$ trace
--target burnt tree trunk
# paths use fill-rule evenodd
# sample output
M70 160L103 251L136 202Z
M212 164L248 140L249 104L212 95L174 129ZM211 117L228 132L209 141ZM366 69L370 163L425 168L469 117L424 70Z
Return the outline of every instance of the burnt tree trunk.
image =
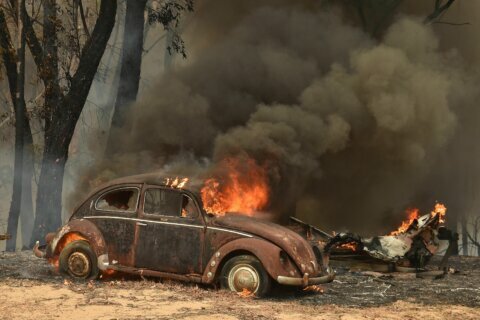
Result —
M77 70L71 79L68 93L64 94L58 90L58 83L50 83L50 79L44 76L42 80L46 83L45 87L53 91L51 98L52 104L50 114L45 123L45 143L37 196L35 221L33 233L31 240L31 245L44 238L47 232L56 230L61 224L61 206L64 170L68 155L68 149L77 123L88 95L92 83L114 26L117 4L116 0L103 0L100 5L100 11L97 21L89 39L82 50ZM43 60L43 51L32 31L29 45L40 73L49 67L48 60ZM55 47L56 38L52 43Z
M22 243L24 246L29 244L34 219L32 197L33 157L33 139L31 129L29 125L29 119L24 115L24 142L22 189L20 213L21 228L22 234ZM7 74L12 104L16 109L17 76L15 51L11 39L6 22L3 10L0 10L0 47L6 49L2 51L2 56ZM26 116L27 111L25 107L23 112Z
M465 257L466 256L469 254L468 249L468 242L469 244L467 225L467 221L465 213L463 213L461 217L461 223L460 221L461 226L462 242L462 253Z
M33 232L30 244L31 246L37 240L43 239L47 232L56 230L61 224L61 206L64 168L67 158L68 146L60 145L54 146L50 141L47 147L47 144L44 149L44 155L42 161L37 193L36 206L36 213Z
M23 30L23 16L21 8L25 4L25 0L16 2L17 16L17 44L16 67L15 75L16 79L15 98L11 100L14 101L15 119L15 149L14 172L14 177L12 195L12 199L8 219L7 232L11 237L7 241L6 251L15 251L17 238L18 224L20 213L22 196L23 168L24 134L26 121L24 92L25 76L25 34Z
M136 101L139 87L143 49L145 17L144 17L147 0L127 0L126 5L125 28L123 39L123 44L120 75L119 86L115 103L114 112L112 117L111 130L107 144L107 153L111 153L119 147L115 142L115 130L122 128L125 123L125 117L131 104Z
M34 214L32 188L32 181L34 169L34 160L33 139L28 121L27 119L24 138L23 169L22 195L20 219L20 227L22 238L22 248L24 249L29 248L31 235L33 230Z
M458 237L458 211L454 213L448 215L447 223L447 227L455 233L456 233ZM458 239L449 244L455 246L452 250L452 255L456 255L455 256L459 255L458 240Z
M2 53L3 62L6 70L12 104L17 112L15 118L18 120L23 118L24 146L22 178L22 190L18 189L18 181L14 189L15 193L11 197L15 199L12 203L16 204L12 211L12 217L10 221L12 229L16 222L18 226L18 218L14 216L18 213L18 200L20 197L20 216L22 223L22 228L23 244L28 243L25 238L30 236L31 228L25 230L24 225L33 225L32 191L31 187L32 175L32 171L28 169L33 167L33 157L31 153L33 149L32 133L28 119L26 115L27 112L22 93L19 98L22 98L20 108L17 108L17 69L15 51L10 35L3 10L0 10L0 47L3 48ZM11 246L15 247L16 243L11 242ZM15 170L19 171L18 164ZM25 79L21 79L22 84ZM18 194L21 191L21 196Z
M43 72L41 76L45 86L45 98L44 102L45 118L44 148L36 202L37 213L34 225L34 232L31 242L31 246L38 239L39 233L42 235L52 226L60 226L61 222L61 192L63 185L63 169L59 168L62 157L57 149L58 145L52 146L52 137L56 134L56 130L53 118L56 116L56 111L60 96L58 62L57 31L57 7L56 0L45 0L43 4L44 15L43 20L43 50L42 57Z

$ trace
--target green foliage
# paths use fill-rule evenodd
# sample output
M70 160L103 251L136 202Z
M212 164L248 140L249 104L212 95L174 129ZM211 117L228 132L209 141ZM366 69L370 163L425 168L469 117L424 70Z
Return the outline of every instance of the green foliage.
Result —
M186 59L186 50L184 41L177 31L183 14L187 12L193 12L194 8L194 0L173 0L171 1L165 1L159 9L155 10L151 8L148 8L148 23L153 24L158 23L164 26L165 30L171 33L170 42L167 49L171 55L173 52L180 53Z

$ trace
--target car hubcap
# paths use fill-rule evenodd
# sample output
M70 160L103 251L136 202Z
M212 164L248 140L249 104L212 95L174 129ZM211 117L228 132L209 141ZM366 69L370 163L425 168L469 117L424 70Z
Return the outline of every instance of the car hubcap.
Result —
M72 274L73 275L77 277L84 277L88 276L90 269L90 261L87 255L81 252L75 252L70 255L70 256L68 260L68 264L69 270Z
M228 282L230 290L238 292L243 292L241 291L247 290L252 293L256 293L258 289L259 285L259 276L255 268L249 265L245 264L240 264L233 267L230 271L228 277Z

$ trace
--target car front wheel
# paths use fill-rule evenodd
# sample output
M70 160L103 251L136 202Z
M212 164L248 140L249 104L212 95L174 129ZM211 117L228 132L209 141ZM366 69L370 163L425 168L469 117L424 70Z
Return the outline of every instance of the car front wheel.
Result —
M237 292L244 292L253 294L259 297L267 296L271 286L271 279L261 263L256 257L249 255L241 255L232 258L226 262L221 271L221 286L225 289Z
M61 252L59 258L59 263L60 271L71 276L72 277L78 279L96 279L99 275L99 270L97 264L97 259L95 254L91 248L88 242L82 240L80 241L74 241L68 244Z

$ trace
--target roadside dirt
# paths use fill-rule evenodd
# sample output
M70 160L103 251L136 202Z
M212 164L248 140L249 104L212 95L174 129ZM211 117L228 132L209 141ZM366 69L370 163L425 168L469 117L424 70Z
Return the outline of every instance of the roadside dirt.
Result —
M213 288L156 279L114 277L93 282L74 282L57 274L45 261L36 258L29 252L0 253L0 319L228 319L427 319L480 319L480 258L454 258L451 265L461 272L436 280L417 279L410 274L392 274L388 275L353 273L338 269L338 276L334 282L323 287L323 293L306 292L276 288L272 297L267 299L245 298L232 293Z

